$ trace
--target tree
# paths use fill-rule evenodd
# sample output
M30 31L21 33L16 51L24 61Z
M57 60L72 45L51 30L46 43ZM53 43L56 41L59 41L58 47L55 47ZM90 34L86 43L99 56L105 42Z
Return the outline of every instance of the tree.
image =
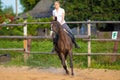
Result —
M88 20L88 19L95 20L120 20L120 0L71 0L73 1L69 0L58 0L61 2L61 6L65 9L66 13L66 20L69 21L73 21ZM24 9L25 12L32 9L40 0L20 0L21 4L23 5ZM56 0L52 0L54 1Z
M7 6L9 7L5 7L3 10L3 13L6 14L14 14L12 6Z
M31 10L40 0L20 0L21 5L24 7L24 12Z
M2 4L1 0L0 1L0 12L2 12Z
M90 19L93 20L120 20L120 8L119 4L120 6L120 1L118 0L72 0L74 1L69 0L63 1L65 0L60 0L62 4L62 6L66 11L66 19L69 21L75 21L79 20L77 21Z

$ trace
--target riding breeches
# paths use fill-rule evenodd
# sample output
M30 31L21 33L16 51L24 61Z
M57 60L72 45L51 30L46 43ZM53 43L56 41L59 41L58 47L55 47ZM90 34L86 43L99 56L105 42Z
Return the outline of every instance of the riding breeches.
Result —
M75 38L71 30L67 24L65 22L62 26L67 32L70 37L71 37L72 41L76 40L75 39Z
M71 30L67 24L65 22L62 26L66 31L72 34L73 34Z

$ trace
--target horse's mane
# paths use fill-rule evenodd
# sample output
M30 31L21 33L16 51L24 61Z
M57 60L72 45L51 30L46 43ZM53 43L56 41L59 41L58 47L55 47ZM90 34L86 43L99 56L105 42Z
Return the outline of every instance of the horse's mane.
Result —
M67 35L68 36L66 32L64 30L62 26L58 21L54 21L55 26L58 28L58 33L56 34L63 35L59 37L64 37L64 39Z

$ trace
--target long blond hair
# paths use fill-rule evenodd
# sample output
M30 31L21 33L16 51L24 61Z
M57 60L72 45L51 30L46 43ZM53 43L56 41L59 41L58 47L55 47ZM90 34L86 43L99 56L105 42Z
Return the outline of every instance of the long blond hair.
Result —
M60 6L60 1L56 1L53 3L58 3Z

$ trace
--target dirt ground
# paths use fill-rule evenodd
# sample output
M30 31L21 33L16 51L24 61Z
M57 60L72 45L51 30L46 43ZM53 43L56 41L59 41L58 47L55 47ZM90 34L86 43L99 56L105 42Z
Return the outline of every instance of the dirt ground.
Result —
M115 70L99 69L77 69L73 70L75 71L75 76L66 75L63 69L52 68L46 69L33 68L25 67L6 67L0 66L0 80L120 80L120 70Z

